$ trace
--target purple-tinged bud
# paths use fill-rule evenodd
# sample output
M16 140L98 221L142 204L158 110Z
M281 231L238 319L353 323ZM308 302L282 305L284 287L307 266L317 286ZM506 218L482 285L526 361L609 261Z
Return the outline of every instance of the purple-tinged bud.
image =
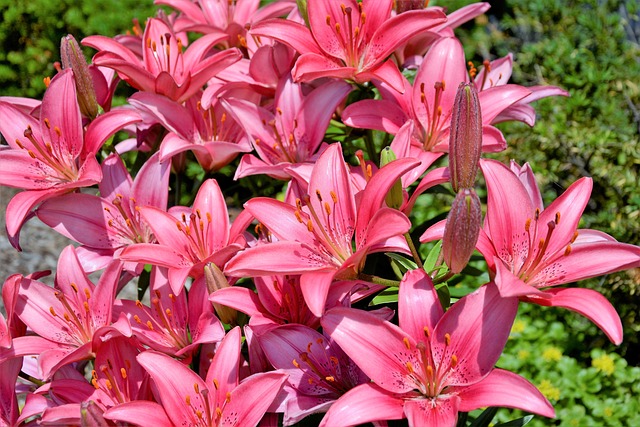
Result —
M467 264L475 249L480 231L482 218L481 205L480 201L474 190L470 189L463 189L456 195L449 213L445 227L442 246L444 260L451 272L456 274L461 272Z
M397 14L401 14L401 13L413 10L421 10L427 7L428 3L428 0L395 0L394 2L395 6L394 7Z
M103 410L93 401L89 401L87 402L82 402L80 405L80 423L82 427L108 427L109 424L106 421L103 416Z
M230 286L226 278L220 269L213 263L210 263L204 266L204 276L208 292L211 294L220 289L226 288ZM218 316L223 323L233 325L237 324L237 311L234 309L214 302L212 304Z
M307 4L307 0L296 0L296 4L300 15L303 19L306 25L309 26L308 11Z
M388 207L395 209L400 209L404 201L402 183L399 178L393 185L385 197L385 201ZM390 147L386 146L382 151L380 157L380 167L382 168L387 164L397 159L395 154Z
M68 35L62 38L60 47L61 59L63 69L72 68L77 90L77 97L80 110L82 114L92 120L96 118L99 113L99 105L97 101L95 90L93 82L86 59L73 35Z
M455 192L461 189L472 188L476 179L482 146L482 122L480 105L477 90L473 83L461 83L458 88L453 107L451 124L449 166L452 185Z

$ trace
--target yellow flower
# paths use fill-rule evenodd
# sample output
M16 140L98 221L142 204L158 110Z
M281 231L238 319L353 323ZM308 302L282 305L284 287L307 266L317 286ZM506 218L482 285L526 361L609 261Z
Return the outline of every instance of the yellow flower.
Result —
M608 407L605 407L603 411L603 415L607 418L609 418L613 415L613 411L612 408Z
M560 389L556 387L549 380L545 379L539 384L538 388L543 395L548 399L558 401L560 398Z
M524 331L527 325L525 324L527 323L521 320L516 320L513 325L512 328L511 333L514 334L520 333Z
M542 358L546 361L554 361L556 362L561 360L562 356L562 350L557 347L548 347L546 348L545 348L542 354Z
M529 358L530 354L530 352L526 350L519 350L517 354L518 359L523 360L525 360Z
M611 375L615 370L615 364L613 359L609 354L604 354L597 357L592 360L592 366L600 371L604 372L607 375Z

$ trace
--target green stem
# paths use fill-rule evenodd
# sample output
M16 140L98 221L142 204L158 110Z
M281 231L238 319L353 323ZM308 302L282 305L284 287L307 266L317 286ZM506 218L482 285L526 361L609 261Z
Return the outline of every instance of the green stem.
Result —
M375 148L374 138L372 130L367 130L364 139L367 151L369 158L375 165L379 165L380 161L379 160L379 155Z
M438 277L433 279L433 284L436 285L447 281L456 274L450 271L443 275L444 276Z
M422 269L423 267L423 263L410 235L408 231L404 236L411 251L413 257L418 267L418 268Z
M19 377L20 377L38 386L39 387L45 384L46 384L46 382L39 380L21 371L19 373Z
M358 276L358 279L366 281L372 283L382 285L388 287L399 287L400 281L382 278L378 276L365 274L361 272Z

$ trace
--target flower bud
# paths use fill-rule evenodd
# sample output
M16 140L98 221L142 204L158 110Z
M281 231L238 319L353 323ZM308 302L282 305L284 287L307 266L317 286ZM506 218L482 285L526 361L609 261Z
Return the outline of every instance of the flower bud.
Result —
M451 123L449 167L453 189L456 193L461 189L472 188L476 179L482 144L482 123L480 105L477 90L473 83L461 83L458 88L453 106Z
M461 272L468 262L475 249L480 231L482 216L480 199L471 187L470 189L463 189L456 195L449 213L445 227L442 246L444 260L451 271L456 274Z
M388 207L395 209L400 209L404 201L403 196L402 184L399 178L393 185L390 189L388 193L385 197L385 201ZM382 151L380 157L380 168L391 162L397 159L396 158L395 154L390 147L386 146Z
M424 0L395 0L395 9L397 14L401 14L401 13L413 10L421 10L425 8L428 2Z
M299 12L305 22L306 25L309 26L308 12L307 5L307 0L296 0L296 4Z
M99 109L94 86L87 62L75 38L71 34L62 38L60 47L61 59L63 69L72 68L77 90L77 97L80 110L82 114L92 120L98 116Z
M230 286L226 278L220 269L213 263L210 263L204 266L204 272L205 282L209 293L211 294L220 289L230 287ZM234 309L214 302L213 306L218 316L223 323L232 325L236 325L237 316L238 312Z
M80 404L80 425L83 427L105 427L109 426L103 416L103 410L99 408L97 404L93 401L85 401Z

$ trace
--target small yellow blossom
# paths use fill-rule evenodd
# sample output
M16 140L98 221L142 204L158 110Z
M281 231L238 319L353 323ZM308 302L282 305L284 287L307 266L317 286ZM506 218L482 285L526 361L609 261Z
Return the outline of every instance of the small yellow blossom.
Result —
M592 360L592 366L610 376L615 370L615 364L613 359L609 354L604 354L598 357L597 357Z
M542 358L546 361L550 362L552 361L556 362L561 360L562 356L562 350L557 347L549 347L545 348L542 354Z
M539 384L538 388L543 395L548 399L558 401L561 395L560 390L551 383L551 381L545 379Z
M613 415L613 411L612 408L608 407L605 407L603 411L603 415L607 418L611 417Z
M527 325L525 324L527 323L521 320L516 320L513 325L512 328L511 333L514 334L520 333L524 331Z
M530 354L531 353L527 350L519 350L517 354L518 359L522 360L526 360L529 358Z

